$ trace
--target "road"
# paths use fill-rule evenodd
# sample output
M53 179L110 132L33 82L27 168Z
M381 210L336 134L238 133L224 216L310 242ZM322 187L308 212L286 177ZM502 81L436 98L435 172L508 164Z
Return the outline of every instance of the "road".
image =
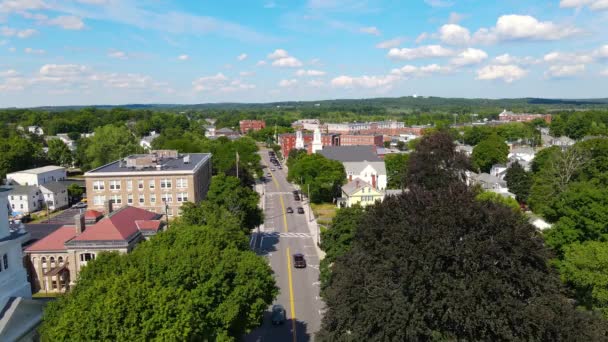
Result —
M246 337L245 341L289 341L298 342L314 340L314 335L319 329L324 304L319 297L319 260L313 239L310 234L307 224L308 217L304 214L297 214L297 207L307 205L304 201L295 201L292 191L296 189L286 179L286 170L269 171L269 167L264 170L271 173L272 177L268 177L264 187L265 205L264 209L265 215L264 230L260 236L260 253L267 258L274 272L277 285L281 290L275 302L284 306L287 312L287 322L281 326L271 326L269 312L265 315L264 324ZM303 269L297 269L293 267L293 256L296 252L304 254L307 262L307 267ZM272 165L269 160L267 150L261 149L262 162L267 166ZM286 214L287 207L293 207L294 214Z

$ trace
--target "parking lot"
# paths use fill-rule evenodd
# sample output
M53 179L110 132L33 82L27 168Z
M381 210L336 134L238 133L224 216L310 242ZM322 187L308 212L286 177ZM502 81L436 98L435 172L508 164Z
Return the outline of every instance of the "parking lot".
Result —
M56 216L50 218L50 222L48 222L48 223L57 224L74 224L74 216L80 213L80 210L83 210L83 213L86 209L87 208L83 209L69 208L64 211ZM47 223L45 219L44 221L40 223Z

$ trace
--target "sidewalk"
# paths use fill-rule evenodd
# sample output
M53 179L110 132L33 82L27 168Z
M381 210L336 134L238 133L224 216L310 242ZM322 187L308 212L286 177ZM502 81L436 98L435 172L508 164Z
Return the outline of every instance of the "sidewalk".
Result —
M254 250L258 250L260 241L259 236L264 233L265 229L264 228L264 222L258 228L252 231L251 235L250 244L250 248ZM265 203L264 186L263 182L256 181L255 187L255 191L260 195L260 199L258 204L262 210L264 216L265 212Z

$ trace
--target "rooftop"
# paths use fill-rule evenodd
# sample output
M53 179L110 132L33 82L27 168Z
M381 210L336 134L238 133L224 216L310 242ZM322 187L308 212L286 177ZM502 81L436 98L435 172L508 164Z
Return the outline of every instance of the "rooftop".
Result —
M348 195L350 195L354 193L360 189L364 187L372 187L372 185L364 181L359 178L356 178L351 181L342 187L342 191Z
M196 169L211 158L211 154L207 153L190 153L188 154L178 154L177 157L160 157L153 154L141 154L131 155L121 160L117 160L113 162L92 170L85 173L85 176L88 176L105 173L123 173L127 172L132 173L149 173L173 171L192 171Z
M52 171L63 170L65 171L65 168L60 166L48 165L50 166L47 166L31 169L14 172L12 173L23 173L38 174Z
M342 162L360 162L364 161L373 162L380 162L382 161L377 155L375 146L324 146L322 150L318 152L320 154L329 159L336 160Z
M132 236L139 231L137 221L157 220L160 215L140 208L128 206L120 208L116 211L112 212L109 216L102 219L94 225L87 226L83 233L74 238L72 241L114 241L127 240Z
M61 251L65 250L65 243L72 239L76 236L76 230L74 226L62 226L50 234L40 240L39 240L25 250L26 252L47 251Z
M64 183L55 181L56 182L51 182L40 185L40 187L43 187L49 190L54 193L60 193L61 191L65 191L68 189L67 188Z

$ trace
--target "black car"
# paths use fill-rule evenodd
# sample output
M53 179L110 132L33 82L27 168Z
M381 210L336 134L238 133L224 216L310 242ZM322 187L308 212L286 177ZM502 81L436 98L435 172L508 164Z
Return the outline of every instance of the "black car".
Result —
M305 213L303 208L302 207L298 207L297 210L299 214L303 214Z
M294 267L297 268L305 268L306 266L306 261L303 254L299 253L293 255L294 263Z
M290 214L294 213L293 212L293 209L291 207L287 207L286 212Z
M300 201L300 196L296 194L295 196L294 194L294 200L296 201Z
M271 321L273 325L280 325L284 323L286 319L286 312L285 308L281 305L280 304L276 304L272 306L272 308Z

